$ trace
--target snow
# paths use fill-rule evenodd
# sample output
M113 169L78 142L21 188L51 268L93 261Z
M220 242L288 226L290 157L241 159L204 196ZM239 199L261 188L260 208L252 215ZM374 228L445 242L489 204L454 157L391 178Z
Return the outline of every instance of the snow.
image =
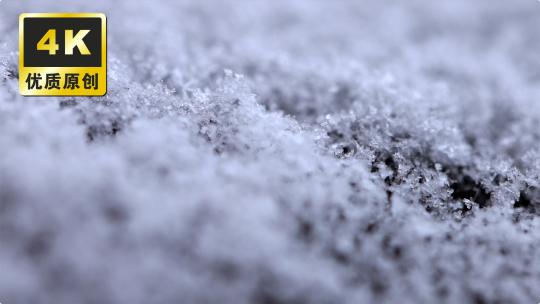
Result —
M540 127L540 56L540 5L535 1L412 0L408 1L263 1L255 0L127 1L7 0L0 2L0 303L537 303L540 299ZM57 11L104 12L108 18L108 95L102 98L22 98L18 91L18 13Z

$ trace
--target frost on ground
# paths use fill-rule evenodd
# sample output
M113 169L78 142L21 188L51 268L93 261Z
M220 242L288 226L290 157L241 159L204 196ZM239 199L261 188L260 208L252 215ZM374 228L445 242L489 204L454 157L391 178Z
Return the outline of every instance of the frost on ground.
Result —
M540 294L540 4L532 0L285 1L224 0L180 1L128 1L6 0L0 3L0 302L6 303L429 303L538 303ZM107 13L109 28L109 91L104 98L21 98L18 93L18 16L21 12L87 11Z

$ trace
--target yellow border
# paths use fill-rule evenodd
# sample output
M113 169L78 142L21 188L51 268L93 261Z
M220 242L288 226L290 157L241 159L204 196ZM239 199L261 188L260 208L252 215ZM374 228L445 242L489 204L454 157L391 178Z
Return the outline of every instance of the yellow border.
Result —
M19 17L19 82L20 94L24 96L104 96L107 92L107 18L105 14L101 13L22 13ZM102 62L101 67L24 67L24 18L100 18L102 27ZM26 87L25 79L24 75L38 71L53 72L57 72L61 71L67 73L80 72L81 70L92 73L99 73L105 76L99 79L99 91L81 89L65 91L63 90L53 92L47 91L29 91Z

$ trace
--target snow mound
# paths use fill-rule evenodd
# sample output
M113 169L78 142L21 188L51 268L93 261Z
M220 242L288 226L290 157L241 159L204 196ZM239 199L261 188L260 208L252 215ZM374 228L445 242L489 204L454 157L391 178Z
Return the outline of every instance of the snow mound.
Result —
M540 299L540 55L540 5L535 1L374 1L222 1L130 1L4 0L0 5L0 303L364 303L537 303ZM21 12L88 11L108 14L109 71L108 95L101 98L22 98L18 92L18 16Z

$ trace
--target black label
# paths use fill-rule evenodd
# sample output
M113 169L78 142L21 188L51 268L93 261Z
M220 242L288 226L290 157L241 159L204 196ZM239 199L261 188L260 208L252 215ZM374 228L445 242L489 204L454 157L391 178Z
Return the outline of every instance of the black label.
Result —
M34 18L28 17L24 19L24 65L27 67L101 67L102 63L102 22L100 18ZM76 36L79 31L84 30L90 31L84 36L83 41L90 54L83 55L78 47L71 48L73 54L69 55L65 54L66 38L66 31L72 31L72 36ZM51 54L46 50L38 50L38 44L49 30L55 30L56 43L59 47L55 55Z

